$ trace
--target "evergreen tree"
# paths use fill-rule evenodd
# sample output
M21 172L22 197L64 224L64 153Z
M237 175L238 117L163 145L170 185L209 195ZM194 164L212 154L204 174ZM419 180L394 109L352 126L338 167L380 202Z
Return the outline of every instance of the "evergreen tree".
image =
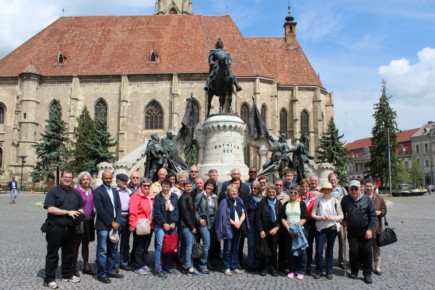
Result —
M421 186L424 175L423 167L418 159L414 159L412 164L411 171L411 181L413 185L417 186Z
M49 118L46 122L45 131L41 135L42 139L38 144L32 145L35 149L38 160L33 170L30 174L33 182L39 182L44 178L56 172L56 183L59 184L59 176L61 170L67 167L68 163L68 154L67 143L68 145L67 127L66 122L63 121L61 117L61 108L58 104L57 106L52 106L53 110L49 113Z
M77 116L77 125L74 129L73 138L73 149L71 153L72 157L73 157L70 164L72 170L76 173L87 171L93 174L97 172L96 166L95 153L96 149L93 147L95 144L94 140L95 136L95 124L91 117L86 105L78 118Z
M328 123L326 132L323 133L320 142L319 148L317 152L318 154L317 158L319 162L317 163L329 163L335 166L335 171L337 174L341 185L347 184L347 177L345 165L347 150L344 145L340 140L345 135L339 135L339 132L335 125L333 116Z
M94 154L95 161L95 165L102 162L108 162L110 163L115 161L116 157L114 153L109 151L109 148L115 146L117 142L114 137L113 139L107 129L107 122L106 118L102 115L97 115L94 120L95 128L95 132L92 147L95 151Z
M387 130L389 129L390 144L391 168L392 184L397 185L400 181L398 177L398 166L397 149L399 145L398 143L396 134L398 130L396 121L397 113L390 107L390 103L391 96L386 96L386 82L383 80L382 90L382 94L378 103L374 105L375 112L373 116L375 120L375 124L372 130L372 147L370 153L370 161L369 163L370 173L373 178L381 180L383 184L388 184L389 177L388 170L388 139Z

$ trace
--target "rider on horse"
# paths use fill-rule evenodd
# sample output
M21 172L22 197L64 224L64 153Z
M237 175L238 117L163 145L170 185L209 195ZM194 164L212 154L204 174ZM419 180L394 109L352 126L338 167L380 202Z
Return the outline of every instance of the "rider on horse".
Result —
M229 53L223 49L223 42L220 37L216 43L215 48L210 50L209 59L210 72L208 77L207 80L206 85L204 88L204 90L208 91L211 82L215 76L218 69L218 61L217 54L221 52L225 52L228 56L229 63L228 67L229 71L229 75L231 79L232 79L237 91L243 90L242 89L238 83L238 82L231 69L231 58Z

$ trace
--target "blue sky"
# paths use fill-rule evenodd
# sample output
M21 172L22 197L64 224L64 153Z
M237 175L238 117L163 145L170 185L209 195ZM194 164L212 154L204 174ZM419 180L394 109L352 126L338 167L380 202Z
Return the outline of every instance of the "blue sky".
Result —
M382 78L387 81L387 94L392 95L392 106L397 112L399 129L404 130L420 127L428 121L435 121L435 1L431 0L294 0L290 1L291 11L297 23L297 38L327 90L334 93L336 125L347 142L370 136L373 125L373 105L380 99ZM95 1L79 0L74 1L60 0L0 0L0 59L62 15L68 16L89 15L148 15L154 13L155 0L135 0L129 1L115 0ZM282 37L284 33L282 25L287 14L288 1L274 0L193 0L194 14L213 15L231 15L244 36L273 36Z

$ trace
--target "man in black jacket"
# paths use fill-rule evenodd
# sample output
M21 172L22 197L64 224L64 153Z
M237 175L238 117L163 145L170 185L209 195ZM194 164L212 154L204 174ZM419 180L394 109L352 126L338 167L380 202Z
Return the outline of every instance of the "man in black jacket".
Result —
M349 185L349 190L350 194L343 197L341 204L344 216L343 225L348 228L349 256L351 272L349 278L353 279L357 278L360 265L363 264L363 269L364 281L368 284L372 284L372 278L371 278L373 259L372 250L372 237L377 218L376 213L372 199L366 195L360 195L360 182L356 180L352 180Z

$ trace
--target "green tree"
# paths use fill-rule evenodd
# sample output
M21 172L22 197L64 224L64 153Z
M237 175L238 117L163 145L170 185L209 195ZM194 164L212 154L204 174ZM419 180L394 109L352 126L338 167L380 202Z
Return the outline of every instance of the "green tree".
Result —
M398 171L398 180L402 183L410 183L411 181L410 175L409 175L408 171L407 171L404 163L403 160L399 160Z
M84 171L88 171L92 174L96 173L96 165L95 154L96 148L93 147L95 144L94 140L95 136L95 124L91 117L89 112L86 105L78 118L77 116L77 125L74 129L73 136L73 143L72 145L73 149L71 153L72 157L73 157L70 164L72 170L76 173Z
M38 144L32 145L35 149L38 160L33 170L30 174L33 182L38 182L42 180L46 177L56 172L56 183L59 184L59 176L61 170L67 167L68 163L68 158L69 152L67 148L68 141L66 121L65 123L61 117L61 107L57 104L57 105L51 107L53 108L49 115L49 119L46 122L45 131L41 135L41 140Z
M418 186L422 184L422 180L424 176L424 173L423 168L419 160L418 159L414 159L412 164L411 171L411 181L413 185Z
M397 186L400 182L398 175L398 164L399 164L396 152L399 145L398 143L396 134L398 130L396 121L397 115L395 111L390 106L391 96L387 96L386 91L386 82L383 80L382 89L382 94L378 103L374 105L375 112L373 116L375 120L375 124L372 130L372 147L370 151L370 158L369 167L371 176L376 179L380 179L384 183L388 183L388 137L387 130L389 129L390 152L392 184Z
M340 184L344 185L347 181L347 177L345 165L346 159L347 150L344 146L344 143L340 140L345 135L340 135L339 131L336 127L333 116L329 121L327 125L327 129L322 135L320 142L319 148L317 152L318 154L317 158L319 163L329 163L335 166L335 171L337 174L340 181Z
M106 118L102 115L97 115L94 120L95 128L95 132L92 147L95 151L94 154L95 161L95 165L102 162L108 162L110 163L115 161L116 159L115 153L109 151L109 149L117 144L116 140L110 136L110 134L107 130L107 122Z

